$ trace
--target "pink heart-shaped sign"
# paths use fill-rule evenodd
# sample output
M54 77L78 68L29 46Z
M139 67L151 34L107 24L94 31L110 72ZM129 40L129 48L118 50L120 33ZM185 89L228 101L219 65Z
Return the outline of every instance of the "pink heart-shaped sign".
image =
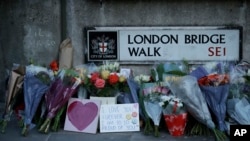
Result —
M85 104L81 103L83 102L77 101L73 101L69 106L67 112L68 118L69 120L72 124L74 126L80 131L84 130L85 128L89 126L96 117L98 113L98 108L96 104L92 102L89 102Z

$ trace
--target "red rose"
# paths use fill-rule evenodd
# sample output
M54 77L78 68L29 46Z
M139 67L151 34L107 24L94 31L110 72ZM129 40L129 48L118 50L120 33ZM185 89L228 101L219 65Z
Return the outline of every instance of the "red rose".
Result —
M117 83L119 81L119 77L116 73L112 73L111 75L110 73L109 80L109 84L113 85Z
M104 88L105 84L105 80L98 78L97 80L96 78L95 84L94 84L96 88L100 88L98 89Z
M92 84L95 84L96 80L99 79L99 75L100 76L98 72L95 72L91 74L91 76L90 80Z

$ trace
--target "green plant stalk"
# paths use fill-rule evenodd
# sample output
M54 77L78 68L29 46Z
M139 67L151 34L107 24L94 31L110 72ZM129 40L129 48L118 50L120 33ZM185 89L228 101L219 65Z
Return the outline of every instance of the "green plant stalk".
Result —
M155 137L159 137L160 133L159 132L159 127L155 125L154 128L154 135Z
M52 127L52 131L58 131L58 130L60 126L60 120L62 115L66 108L66 105L64 105L58 112L55 117L54 123Z
M18 121L18 126L20 127L24 127L24 120L22 119Z
M217 129L213 129L214 134L216 139L216 141L226 141L227 139L227 137L224 132L221 131Z
M28 136L29 130L30 125L24 125L21 133L23 136Z
M40 128L44 120L44 118L42 117L40 117L37 124L37 128Z
M51 119L50 118L46 118L45 122L43 123L39 130L40 132L47 133L49 132L50 125L51 123Z
M211 130L212 129L210 129L201 123L195 123L195 124L192 128L190 134L193 135L212 135L211 132L212 134Z
M142 111L145 117L144 121L145 120L144 134L147 135L149 135L152 131L153 133L153 127L151 125L149 116L147 115L143 101L142 92L142 86L140 86L139 99L139 103L142 109Z
M150 119L147 117L146 119L144 131L144 134L149 135L152 131L153 133L153 129L150 122Z
M1 133L5 133L5 130L7 126L8 121L7 120L3 120L0 122L1 128Z

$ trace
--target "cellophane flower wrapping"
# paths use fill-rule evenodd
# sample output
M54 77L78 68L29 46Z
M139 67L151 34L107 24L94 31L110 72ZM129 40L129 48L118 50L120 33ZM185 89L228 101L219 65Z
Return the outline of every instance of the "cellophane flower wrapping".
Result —
M204 77L200 78L198 81L199 85L207 103L213 114L215 115L217 124L219 130L224 131L228 130L225 122L226 112L226 103L229 93L229 73L228 75L231 65L231 64L227 62L218 62L215 66L210 68L211 72L213 72Z
M34 124L32 124L32 120L37 110L37 108L43 96L46 92L48 90L49 86L50 83L53 78L53 74L46 68L38 66L32 65L28 65L30 66L26 66L26 74L24 78L24 93L25 111L24 121L25 125L22 133L24 135L27 135L28 130L33 128L34 126Z
M2 116L2 120L1 118L0 121L1 132L4 133L8 123L10 121L13 110L14 108L16 112L16 116L17 116L19 121L21 121L23 116L24 115L20 114L23 109L24 108L18 109L18 107L24 107L20 105L22 105L24 105L21 101L21 104L20 103L20 101L16 102L19 97L23 97L22 93L23 87L23 83L25 72L25 66L24 66L17 64L13 64L12 69L7 80L7 85L5 95L5 103L4 112ZM20 104L19 105L15 105L18 104Z
M45 100L47 112L46 119L39 129L39 131L46 133L50 132L49 131L50 125L52 118L54 118L60 109L63 108L68 101L77 91L79 84L80 86L81 80L76 74L75 70L69 69L61 69L57 76L51 84L48 90L45 94Z
M159 136L158 127L161 119L162 113L162 108L159 103L160 103L161 98L160 100L161 95L166 94L164 95L168 94L169 90L160 84L161 83L156 82L154 83L142 83L142 90L143 106L146 113L145 114L153 121L155 129L154 134L155 136ZM145 123L148 124L150 123Z
M250 64L245 62L241 62L233 67L232 68L230 72L230 80L229 97L227 101L227 112L229 116L232 120L236 122L236 123L233 122L229 124L238 124L245 125L250 124L250 104L248 100L249 98L248 94L249 92L250 91L246 92L247 89L245 88L249 87L249 83L247 79L250 75L248 72L250 69Z
M172 92L178 97L182 100L185 106L187 111L198 121L202 123L208 127L208 128L213 129L215 128L215 125L213 121L204 97L203 96L199 86L195 77L190 75L185 75L187 76L178 77L180 78L175 80L177 81L170 81L166 82Z

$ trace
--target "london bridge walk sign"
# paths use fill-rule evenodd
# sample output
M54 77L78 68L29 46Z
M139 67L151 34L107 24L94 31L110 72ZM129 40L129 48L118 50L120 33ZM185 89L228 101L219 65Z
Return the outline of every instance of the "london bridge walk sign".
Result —
M241 28L215 27L180 27L176 28L160 27L112 27L98 27L93 30L88 30L88 61L95 61L112 60L121 61L173 61L180 60L201 61L224 60L231 61L240 60L241 56Z

